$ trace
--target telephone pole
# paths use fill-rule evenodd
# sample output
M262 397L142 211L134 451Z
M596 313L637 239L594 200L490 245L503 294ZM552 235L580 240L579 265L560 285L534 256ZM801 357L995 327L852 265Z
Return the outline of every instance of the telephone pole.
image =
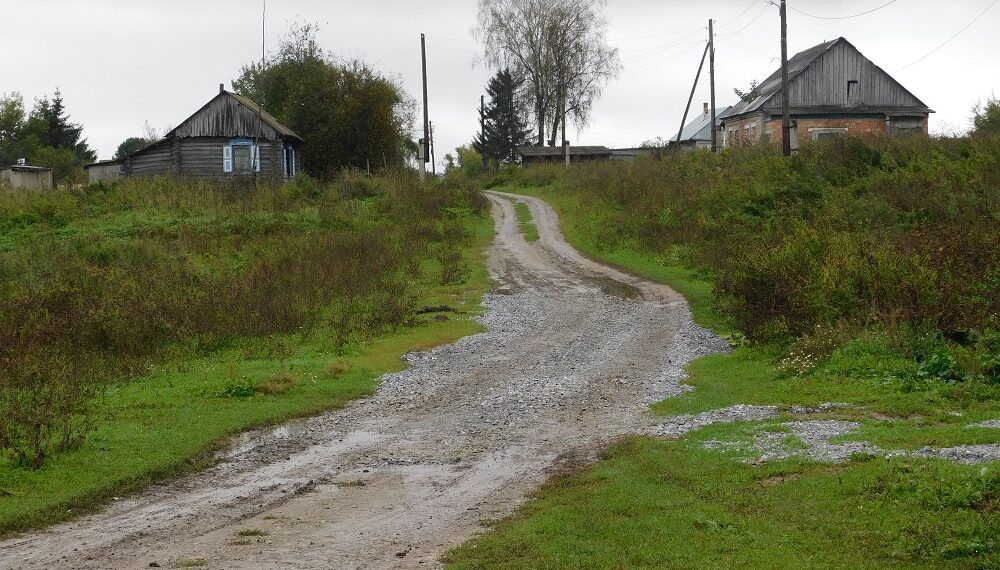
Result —
M791 133L789 111L789 87L788 70L787 47L787 31L786 0L781 0L780 7L781 35L781 56L782 78L782 140L783 152L785 156L791 156L791 142L790 137Z
M433 126L432 121L428 121L429 129L430 151L431 162L432 170L432 176L436 178L436 167L435 150L434 141Z
M563 150L565 165L568 169L571 163L569 144L567 139L566 124L566 117L567 113L566 106L566 100L567 90L564 85L562 88L562 101L561 105L562 121L562 139L561 141Z
M420 177L421 181L425 180L426 170L426 163L430 161L429 152L429 140L430 136L429 131L428 99L427 78L426 53L425 35L421 32L421 49L422 69L423 91L423 138L420 142L422 152L418 158Z
M700 62L696 76L682 119L676 140L676 146L675 148L679 150L681 143L681 137L689 110L691 104L700 78L700 74L703 68L707 54L708 54L710 45L706 43L706 47Z
M715 67L714 63L715 59L713 26L713 20L709 19L709 49L710 71L710 93L711 109L710 113L711 137L711 152L717 152L718 146L716 123L716 101L715 78Z
M481 94L480 107L480 142L483 147L482 149L482 168L483 172L487 172L489 169L489 162L486 153L485 142L486 144L485 129L485 97Z

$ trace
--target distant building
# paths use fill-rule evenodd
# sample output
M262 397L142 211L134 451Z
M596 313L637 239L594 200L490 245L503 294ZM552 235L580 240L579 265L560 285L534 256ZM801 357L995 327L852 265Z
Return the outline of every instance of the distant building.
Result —
M122 166L121 161L117 160L108 160L89 164L84 167L88 175L88 182L93 183L99 181L107 181L116 180L120 177Z
M652 154L655 149L635 148L612 149L605 146L569 146L570 163L599 160L632 160L639 156ZM562 147L548 146L526 146L518 148L518 152L521 157L521 163L525 166L544 163L565 163L565 155Z
M22 164L7 166L0 166L0 189L7 187L14 189L51 189L53 186L53 177L51 168L31 166Z
M121 159L121 176L136 176L174 175L220 179L224 178L257 176L274 180L288 180L302 170L300 154L302 139L248 98L226 91L221 84L219 94L161 139Z
M843 37L817 45L796 55L788 61L789 91L789 112L793 127L791 131L791 148L797 148L800 142L851 134L896 135L910 133L927 133L930 108L884 71L864 56ZM736 104L722 120L724 146L748 144L761 140L769 140L777 144L782 143L782 113L781 72L780 68L758 85L756 98Z
M682 149L711 149L712 131L710 127L711 115L708 103L703 103L703 113L687 124L683 129L680 135L680 144ZM717 144L720 149L723 144L721 130L722 118L733 108L729 106L722 109L717 109L715 126L718 131ZM669 144L674 146L679 141L675 136L670 139Z
M565 163L564 148L554 146L524 146L518 148L522 165L526 166L543 163ZM570 163L595 160L606 160L610 159L612 152L607 146L569 146Z
M631 161L641 156L650 156L655 154L658 149L645 147L635 147L631 148L625 148L611 149L611 154L610 159L614 161Z

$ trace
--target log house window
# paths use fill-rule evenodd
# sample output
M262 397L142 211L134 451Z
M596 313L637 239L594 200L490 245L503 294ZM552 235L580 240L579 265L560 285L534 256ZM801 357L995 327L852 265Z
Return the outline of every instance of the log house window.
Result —
M251 139L232 139L229 144L223 146L223 171L227 173L243 174L245 175L254 172L260 172L260 149L259 145L254 145Z

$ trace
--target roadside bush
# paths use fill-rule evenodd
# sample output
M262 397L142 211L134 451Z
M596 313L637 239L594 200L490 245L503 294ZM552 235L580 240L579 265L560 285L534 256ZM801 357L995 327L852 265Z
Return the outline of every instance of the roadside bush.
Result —
M718 305L751 340L788 346L820 327L941 332L939 347L953 353L985 349L955 348L953 332L998 330L1000 294L1000 139L989 137L971 139L877 138L846 137L804 146L798 155L788 160L772 145L727 149L721 153L695 152L670 153L629 163L586 163L571 168L527 168L515 182L526 185L555 183L560 191L572 194L584 212L582 233L592 237L595 246L603 249L632 248L659 257L668 257L704 272L715 281ZM968 378L975 358L955 355L956 375ZM937 375L943 361L927 365L928 374Z
M460 252L469 235L464 229L465 216L483 215L485 200L470 188L424 185L408 174L371 178L358 172L348 172L326 186L301 176L286 186L253 188L179 180L126 180L112 187L104 184L46 193L6 192L0 195L0 451L36 469L52 454L79 444L96 420L89 410L105 384L127 378L157 360L185 352L204 352L278 334L330 334L341 347L356 337L368 337L413 322L416 309L415 282L423 277L422 261L444 252ZM227 397L252 397L258 386L236 380L222 390ZM441 279L451 283L461 275L461 257L443 264ZM277 394L288 388L274 384L269 393Z

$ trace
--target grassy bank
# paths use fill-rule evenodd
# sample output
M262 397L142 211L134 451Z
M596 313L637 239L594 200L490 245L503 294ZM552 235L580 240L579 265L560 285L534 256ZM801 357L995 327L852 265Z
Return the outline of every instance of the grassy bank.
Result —
M226 437L248 429L337 407L376 388L378 375L401 368L400 356L409 350L429 348L481 330L473 319L489 280L480 254L493 233L482 197L448 184L426 189L406 177L373 179L350 174L327 186L304 179L282 188L220 188L185 182L147 181L42 195L12 194L0 196L0 277L7 296L0 306L9 315L33 306L42 308L49 317L31 322L41 346L32 351L5 354L2 394L6 409L35 397L33 415L51 424L40 433L41 462L33 463L31 431L5 417L6 452L0 459L0 533L37 527L72 516L152 481L205 465ZM66 347L46 326L69 325L81 340L63 359L43 362L38 358ZM188 288L174 305L168 287L132 288L144 272L173 286L183 282ZM91 384L72 399L58 371ZM98 286L82 283L81 273L105 276ZM61 426L72 427L74 440L63 446ZM90 307L101 319L76 311L77 306ZM60 252L51 258L37 258L41 250ZM284 288L306 289L298 296L288 296ZM265 297L246 290L250 286L271 293ZM221 296L202 301L205 290ZM216 312L209 307L214 301L227 310ZM90 369L107 363L111 372Z
M1000 430L965 426L1000 415L992 363L998 347L982 340L995 331L996 276L983 266L962 274L962 268L996 255L996 201L1000 196L993 166L999 158L995 143L838 141L788 163L765 148L712 156L700 153L631 165L584 165L571 171L531 170L490 182L504 190L540 196L557 207L567 240L587 255L672 286L688 298L697 321L731 338L734 354L704 358L689 366L691 392L653 405L656 414L696 413L738 404L810 405L840 401L853 406L804 418L853 420L862 428L837 440L864 440L893 451L1000 442ZM1000 474L996 466L955 465L944 461L858 456L843 464L825 465L798 458L757 464L751 443L763 433L789 430L781 423L802 417L785 413L777 420L710 426L674 442L636 438L612 447L597 466L550 480L519 514L448 555L454 568L667 567L994 567L999 564ZM948 294L954 310L945 315L936 302L916 308L906 290L922 279ZM830 251L829 243L875 243L900 256L899 264L854 250ZM931 228L944 233L939 240L914 246ZM904 181L912 192L905 198L895 185ZM786 446L802 445L789 433ZM864 285L878 278L884 288Z

